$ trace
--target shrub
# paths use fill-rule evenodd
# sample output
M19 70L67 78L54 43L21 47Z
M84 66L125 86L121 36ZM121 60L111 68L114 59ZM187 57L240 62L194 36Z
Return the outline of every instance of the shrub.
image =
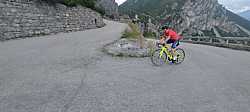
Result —
M149 38L156 38L156 33L152 32L144 32L143 36L144 34L144 37Z
M129 38L138 39L141 34L139 29L138 25L131 23L128 24L129 28L128 30L127 28L123 34L122 38Z
M150 55L154 53L153 52L156 50L156 45L154 40L148 40L147 42L147 46L145 46L149 49L149 53Z
M96 0L64 0L64 4L68 6L71 6L82 5L82 6L90 8L98 12L102 15L105 15L105 11L104 8L100 7L97 7L95 6Z
M92 9L100 13L102 16L105 15L105 11L104 8L98 7L94 7L96 8Z
M95 9L95 4L96 0L64 0L64 4L68 6L73 6L80 5L93 9Z

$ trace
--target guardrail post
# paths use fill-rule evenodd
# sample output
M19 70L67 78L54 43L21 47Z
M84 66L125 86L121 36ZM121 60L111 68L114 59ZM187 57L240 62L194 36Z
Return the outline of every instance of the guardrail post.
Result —
M187 39L190 41L192 41L192 38Z
M197 38L197 42L200 42L201 39L199 38Z
M229 42L229 39L226 39L226 43L228 46Z
M248 41L244 41L244 45L248 45Z
M220 38L218 38L219 43L224 44L226 43L224 39Z
M211 38L209 38L209 42L212 43L213 43L213 39Z

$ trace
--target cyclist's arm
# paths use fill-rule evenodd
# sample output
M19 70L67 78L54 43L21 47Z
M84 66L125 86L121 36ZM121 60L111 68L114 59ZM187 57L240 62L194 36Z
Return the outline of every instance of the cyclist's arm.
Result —
M170 38L170 36L166 36L166 40L164 41L168 41Z
M162 36L160 40L160 44L165 44L166 41L170 39L170 36Z
M166 39L166 37L165 36L161 36L160 42L158 43L163 44L164 44L164 43Z

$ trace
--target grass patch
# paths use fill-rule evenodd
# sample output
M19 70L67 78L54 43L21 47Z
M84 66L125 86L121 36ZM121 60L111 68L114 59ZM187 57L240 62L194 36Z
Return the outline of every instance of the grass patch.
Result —
M155 39L156 37L156 33L152 32L144 32L143 36L146 38L148 38Z
M141 35L138 25L132 23L128 23L129 28L126 29L123 33L122 38L133 39L138 39L140 36Z

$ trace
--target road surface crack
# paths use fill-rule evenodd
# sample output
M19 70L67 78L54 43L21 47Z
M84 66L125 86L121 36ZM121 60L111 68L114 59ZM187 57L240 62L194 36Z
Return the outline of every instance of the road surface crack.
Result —
M85 84L85 80L84 82L85 78L86 80L87 74L84 74L81 79L81 83L80 84L73 93L67 102L67 104L66 102L62 108L62 111L60 112L68 112L68 110L71 106L72 108L73 103L77 96L83 88Z

